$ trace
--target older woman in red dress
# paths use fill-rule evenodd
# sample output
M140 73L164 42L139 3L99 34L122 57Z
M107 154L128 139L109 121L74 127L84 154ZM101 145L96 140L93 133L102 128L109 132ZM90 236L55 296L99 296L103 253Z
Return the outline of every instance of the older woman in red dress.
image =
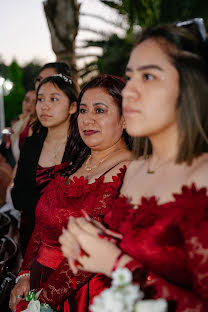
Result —
M69 267L68 262L62 254L58 240L63 228L67 227L69 216L80 217L85 210L94 220L101 220L108 211L111 202L117 195L126 167L133 158L129 148L131 144L131 138L126 134L124 120L121 110L121 92L125 85L125 81L117 76L104 75L94 79L82 89L78 102L78 124L80 135L86 145L88 156L83 159L80 168L74 173L70 175L65 171L58 172L56 177L46 188L36 208L36 224L26 252L17 283L11 294L11 307L15 312L15 307L21 297L25 297L29 289L42 289L39 300L50 305L55 309L59 307L59 311L87 311L92 298L104 288L109 285L109 279L103 275L80 272L74 276ZM70 304L65 300L70 296Z

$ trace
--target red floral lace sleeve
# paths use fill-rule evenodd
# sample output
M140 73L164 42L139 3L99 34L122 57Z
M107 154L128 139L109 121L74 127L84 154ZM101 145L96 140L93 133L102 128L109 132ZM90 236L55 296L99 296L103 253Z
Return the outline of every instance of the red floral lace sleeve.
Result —
M67 299L72 293L80 288L88 281L94 276L94 274L80 271L75 275L72 272L69 267L67 259L64 259L57 269L51 274L47 281L44 285L41 293L38 299L42 302L47 303L52 307L55 308Z
M109 210L111 204L117 196L117 192L123 178L126 168L127 167L123 167L117 175L112 177L113 182L107 183L103 183L104 177L98 178L96 182L90 185L88 183L86 179L78 178L74 177L70 184L75 184L74 191L78 197L78 193L85 194L83 201L78 201L81 203L77 210L83 209L94 219L98 221L102 221L103 217ZM62 303L72 294L79 289L95 276L94 274L86 272L79 271L76 275L73 274L68 264L67 259L64 259L54 272L53 271L47 280L43 285L43 289L39 297L39 300L48 304L55 308ZM72 196L73 189L70 189L70 192L65 193L65 197Z
M26 252L24 257L23 262L21 266L20 271L23 271L30 270L31 266L32 263L39 246L40 242L40 235L42 227L41 223L39 219L37 219L36 222L34 229L28 244Z
M181 194L174 194L175 201L161 205L158 205L156 201L153 197L148 200L144 199L141 205L137 210L133 210L128 202L124 197L119 199L113 210L106 216L105 220L110 226L119 230L125 236L120 246L124 251L132 256L133 260L126 265L134 274L134 279L139 282L143 289L150 293L151 289L151 297L156 298L162 297L170 301L175 301L177 306L176 311L179 312L185 311L190 312L202 312L208 311L208 202L207 190L204 188L197 190L194 184L190 187L183 186ZM118 205L122 216L118 216ZM116 223L116 219L120 221L120 227Z

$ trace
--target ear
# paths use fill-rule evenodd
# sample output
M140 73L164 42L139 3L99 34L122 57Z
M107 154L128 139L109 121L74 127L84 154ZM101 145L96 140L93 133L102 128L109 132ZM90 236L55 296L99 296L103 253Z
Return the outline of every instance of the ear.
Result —
M74 102L72 102L69 108L69 113L70 115L74 114L77 110L77 104L74 100Z
M123 130L124 129L126 128L126 124L123 114L121 117L121 122Z

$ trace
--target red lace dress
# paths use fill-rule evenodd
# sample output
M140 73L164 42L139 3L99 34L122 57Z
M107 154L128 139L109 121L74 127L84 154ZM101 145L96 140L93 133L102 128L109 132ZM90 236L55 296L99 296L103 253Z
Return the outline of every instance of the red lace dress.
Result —
M111 202L115 199L126 169L123 167L116 176L113 177L113 182L104 183L104 174L93 183L89 184L87 179L83 177L78 178L74 177L67 186L64 176L58 174L46 187L44 193L38 203L36 210L36 223L35 228L28 245L21 269L21 271L30 270L31 274L31 288L43 288L38 300L49 304L55 309L59 306L59 311L76 311L83 312L88 311L92 298L109 285L110 280L106 277L100 274L95 275L85 272L79 272L74 276L69 268L67 259L62 256L58 239L62 232L63 227L67 227L69 216L81 217L81 209L83 209L93 218L100 221L107 212ZM70 303L68 308L68 302L64 301L68 298Z
M120 248L135 259L126 265L126 266L134 272L134 277L146 291L152 292L151 297L156 298L162 297L173 303L175 302L177 312L181 311L185 312L202 312L208 311L208 197L206 188L196 189L194 184L190 187L184 186L180 194L174 194L174 201L163 204L158 204L156 198L152 197L148 199L143 197L140 204L135 210L131 205L126 198L121 196L117 199L109 213L104 217L104 221L112 228L123 234L123 238L120 244Z

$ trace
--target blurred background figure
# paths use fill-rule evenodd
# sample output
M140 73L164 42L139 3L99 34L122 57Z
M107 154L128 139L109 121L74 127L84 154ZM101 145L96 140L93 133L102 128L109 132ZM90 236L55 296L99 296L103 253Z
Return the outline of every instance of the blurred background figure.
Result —
M22 148L24 141L26 137L32 135L31 123L34 121L35 115L35 108L36 98L35 89L32 89L27 91L23 100L22 105L22 112L18 117L17 121L13 121L11 124L11 142L12 150L14 157L16 161L17 162L19 158L20 150Z

